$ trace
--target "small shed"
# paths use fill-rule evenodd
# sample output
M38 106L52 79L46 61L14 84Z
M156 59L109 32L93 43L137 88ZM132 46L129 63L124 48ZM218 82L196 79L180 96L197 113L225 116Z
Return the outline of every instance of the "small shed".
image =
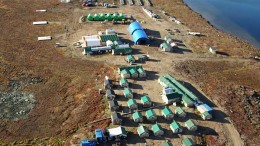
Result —
M168 44L164 42L164 44L163 42L160 46L160 50L166 52L172 52L173 50L170 44Z
M147 127L142 125L137 128L137 132L140 138L148 138L149 136L149 132Z
M160 136L164 135L164 132L162 127L160 127L162 126L157 123L153 125L151 129L153 132L155 136Z
M181 133L183 130L179 123L175 121L173 121L170 125L170 129L171 129L173 133Z
M177 117L182 117L182 118L186 117L186 112L180 107L179 107L175 109L175 115L179 116Z
M138 107L136 100L131 98L131 99L128 100L127 104L129 108L129 109L134 110L136 110Z
M164 94L162 95L162 99L166 104L170 104L171 103L180 101L181 96L182 95L176 92L174 92L169 94Z
M132 114L132 119L133 117L134 122L141 123L143 122L143 117L141 113L137 111Z
M110 100L112 101L108 101L110 110L113 112L118 110L119 109L119 105L117 101L115 100Z
M146 72L142 69L144 68L138 68L137 70L139 75L139 79L140 78L146 77Z
M120 86L123 87L128 88L129 86L129 84L127 80L128 79L122 78L120 80Z
M182 97L182 101L185 107L190 107L194 105L194 103L187 95L183 95Z
M173 146L173 144L169 142L166 142L161 145L163 146Z
M153 109L150 109L146 111L146 116L147 120L152 121L153 121L157 120L157 116L154 111Z
M124 92L124 96L127 98L133 98L133 93L131 89L129 88L125 88L123 92Z
M125 69L120 72L122 78L130 78L130 73Z
M109 100L114 100L116 96L114 91L110 89L107 89L106 91L106 95L105 95L108 101Z
M213 47L210 47L209 49L210 53L214 54L215 55L217 51L217 49Z
M141 99L141 103L143 106L144 107L151 107L152 106L152 102L150 98L146 95L144 96L142 96Z
M133 55L127 55L125 58L125 59L128 63L132 62L133 64L135 61L135 59Z
M111 116L111 120L114 125L118 125L122 124L122 117L119 113L115 112L113 112Z
M184 138L186 139L182 139L182 146L196 146L196 145L193 140L189 138Z
M113 85L111 80L110 80L108 76L105 76L104 83L104 88L107 89L112 89Z
M172 120L174 116L174 114L166 105L165 107L162 111L162 116L167 120Z
M192 131L196 131L197 130L197 126L194 122L193 120L189 119L189 120L185 122L185 126L186 126L188 130Z

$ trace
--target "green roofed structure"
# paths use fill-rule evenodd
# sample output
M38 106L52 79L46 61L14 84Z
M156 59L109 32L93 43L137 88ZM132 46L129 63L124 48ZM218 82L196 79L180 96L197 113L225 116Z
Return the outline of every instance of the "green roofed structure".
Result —
M187 95L183 95L182 97L182 101L185 107L190 107L194 105L194 103Z
M196 146L196 145L193 140L189 138L186 138L182 140L182 146Z
M175 109L175 115L179 116L177 117L182 117L182 118L186 117L186 112L180 107L179 107Z
M141 97L141 102L144 108L145 107L151 107L152 105L151 99L146 95Z
M122 78L120 80L120 86L123 87L128 88L129 86L129 84L127 80L128 79Z
M157 116L154 111L153 109L150 109L146 111L146 116L147 120L152 121L153 121L157 120Z
M133 113L132 116L132 117L134 121L135 122L140 123L138 122L143 122L143 117L141 113L137 111Z
M90 21L93 21L94 18L92 14L88 14L87 18L89 22Z
M132 99L129 99L127 103L129 108L129 109L134 110L136 110L138 107L136 100L131 98Z
M153 125L151 129L153 132L155 136L162 136L164 133L163 128L160 126L162 125L160 125L156 123L156 124Z
M194 120L189 119L189 120L185 122L185 126L186 126L188 130L192 131L196 131L197 129L197 125L192 121Z
M166 142L161 145L163 146L173 146L173 144L169 142Z
M148 138L149 136L149 132L146 126L141 125L142 126L140 126L137 128L137 132L139 136L139 137L144 138Z
M135 68L133 68L129 70L131 77L132 78L138 78L138 73Z
M131 89L129 88L125 88L123 92L124 92L124 96L127 98L133 98L133 93Z
M126 62L130 63L130 62L134 63L135 61L135 59L133 55L127 55L125 58Z
M115 41L119 41L119 38L117 34L102 34L104 35L99 35L100 39L102 43L105 43L109 40L113 42Z
M93 19L95 21L99 21L99 15L98 14L94 14Z
M99 19L100 21L104 21L105 19L105 14L101 13L99 17Z
M167 120L172 120L174 116L174 114L166 105L165 107L162 111L162 116Z
M105 19L109 21L112 21L112 15L108 13L107 15L106 13Z
M181 133L183 130L179 123L175 121L173 121L170 125L170 129L171 129L173 133Z
M134 72L135 74L136 70L139 75L138 75L140 78L140 73L137 71L141 69L144 71L143 67L140 65L132 65L130 66L122 66L118 68L118 73L121 74L122 79L123 78L129 78L129 75L131 77L129 72L131 71L129 70L135 69L131 72Z

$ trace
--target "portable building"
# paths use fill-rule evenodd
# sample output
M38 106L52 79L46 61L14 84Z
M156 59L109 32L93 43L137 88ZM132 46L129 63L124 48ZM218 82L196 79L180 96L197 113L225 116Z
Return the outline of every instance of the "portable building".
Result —
M193 140L189 138L186 138L182 140L182 146L196 146L196 145Z
M176 92L175 92L168 94L164 95L163 93L162 98L162 99L166 104L170 104L171 103L180 101L181 96L182 95Z
M136 100L131 98L131 99L128 100L127 104L129 109L132 110L136 110L138 107Z
M138 73L135 68L131 68L129 71L132 78L138 78Z
M133 55L127 55L125 58L125 59L128 63L132 62L133 64L135 61L135 59Z
M157 120L157 116L154 111L153 109L150 109L146 111L146 116L147 120L152 121L153 121Z
M104 21L105 19L105 14L101 13L99 17L99 21Z
M106 29L106 33L107 35L112 34L116 34L115 30L113 29Z
M99 21L99 15L98 14L94 14L93 19L95 21Z
M131 76L129 72L125 69L120 72L122 73L120 73L122 78L130 78Z
M129 84L127 80L128 79L122 78L120 80L120 86L123 87L128 88L129 86Z
M160 127L162 126L157 123L153 125L151 129L153 132L155 136L160 136L164 135L164 132L162 127Z
M119 113L115 112L113 112L111 116L111 120L114 125L118 125L122 124L122 117Z
M188 130L192 131L196 131L197 130L197 126L193 120L189 119L189 120L185 122L185 126L186 126Z
M105 19L109 21L112 21L112 17L110 13L108 13L107 15L106 13Z
M169 142L166 142L161 145L163 146L173 146L173 144Z
M186 107L190 107L194 105L194 103L187 95L183 95L182 97L182 101L185 106Z
M201 117L205 120L207 120L212 119L212 115L210 114L208 114L210 113L206 111L206 112L201 113Z
M132 36L134 43L138 45L147 44L151 43L150 42L148 37L144 31L141 25L139 24L141 23L136 22L132 22L129 26L128 31L129 29L129 32Z
M217 51L217 49L212 47L209 48L210 53L214 54L215 55Z
M127 132L124 127L119 126L119 127L108 129L107 130L109 134L109 139L115 139L120 138L118 139L123 138L127 138Z
M127 98L133 98L133 93L131 89L129 88L125 88L123 92L124 92L124 96Z
M166 105L165 108L160 112L162 112L162 116L167 120L172 120L174 116L174 114Z
M141 113L137 111L132 114L132 119L133 117L134 122L140 123L143 122L143 117Z
M105 95L108 101L109 100L114 100L116 96L114 91L110 89L107 89L106 91L106 95Z
M140 138L148 138L149 136L149 132L146 126L141 125L141 127L140 125L137 129L137 132Z
M175 121L173 121L170 125L170 129L171 129L173 133L181 133L183 130L179 123Z
M112 101L108 101L110 110L113 112L118 110L119 109L119 105L117 101L115 100L110 100Z
M163 42L160 46L160 50L166 52L172 52L173 50L172 46L171 45L164 42L164 44Z
M186 116L186 112L180 107L179 107L175 109L175 115L177 115L179 117L185 118Z
M141 102L144 108L145 107L151 107L152 105L151 99L147 96L146 95L141 97Z
M167 35L167 36L164 37L165 42L168 44L170 44L174 42L172 38L171 37Z
M94 20L94 16L92 14L88 14L87 19L89 21L93 21Z
M139 75L139 79L140 78L146 77L146 72L142 69L144 68L138 68L137 70Z
M109 76L105 76L104 83L104 88L107 89L112 89L113 86L112 81L107 77Z
M118 54L123 55L124 54L128 54L132 52L132 48L128 45L130 44L125 44L123 45L122 45L115 47L116 48L112 50L112 55L117 55Z

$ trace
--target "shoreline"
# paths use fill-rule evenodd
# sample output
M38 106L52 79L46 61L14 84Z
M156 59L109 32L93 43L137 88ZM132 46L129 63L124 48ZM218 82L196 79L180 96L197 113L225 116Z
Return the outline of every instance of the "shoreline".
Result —
M254 48L258 50L260 50L260 45L259 47L254 45L254 44L251 43L247 40L235 35L231 33L227 32L224 30L218 28L208 20L206 19L208 18L203 17L203 15L195 10L192 9L188 4L183 1L185 0L182 0L182 1L186 7L187 7L192 11L196 13L197 13L197 15L204 19L204 22L205 20L208 24L209 25L213 27L215 29L223 33L225 33L225 34L235 38L238 39L243 42L248 43L248 45L250 45Z
M251 44L247 41L229 33L223 31L217 28L199 13L193 10L182 0L173 0L172 4L175 4L171 7L167 0L159 0L157 1L153 1L154 5L160 9L162 9L169 13L170 15L175 17L182 22L184 22L184 25L193 31L199 32L208 35L207 37L200 37L194 38L190 44L192 48L195 53L206 53L208 52L208 48L212 46L217 48L219 51L224 53L228 56L236 56L246 58L252 58L255 56L260 54L260 49L259 49Z

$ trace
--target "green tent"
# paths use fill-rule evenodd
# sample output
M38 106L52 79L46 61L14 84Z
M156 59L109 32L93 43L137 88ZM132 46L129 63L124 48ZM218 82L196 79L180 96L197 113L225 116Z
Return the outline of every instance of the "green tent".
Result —
M120 13L118 18L121 22L124 18L125 20L125 17L123 13Z
M182 140L182 142L183 146L195 146L195 144L192 139L188 138L186 138Z
M90 13L87 17L88 22L89 21L93 21L93 15L91 14Z
M155 113L153 109L150 109L146 111L146 116L147 120L151 121L155 121L157 119L157 115Z
M133 117L134 122L143 122L143 118L140 112L137 111L132 114L132 119Z
M149 137L149 132L146 126L142 126L142 125L138 127L137 130L138 135L142 138L146 138Z
M106 13L105 19L109 21L112 21L112 17L110 13L108 13L107 15Z
M137 104L136 100L131 98L131 99L128 100L127 104L130 109L137 109Z
M119 17L117 13L114 13L112 17L114 21L118 21L119 19Z
M160 125L156 123L156 124L153 125L151 129L153 132L155 136L162 136L164 133L163 128L160 126L162 125Z
M94 14L94 21L99 21L99 15L98 14Z
M104 21L105 20L105 16L102 12L99 17L100 22L101 21Z

